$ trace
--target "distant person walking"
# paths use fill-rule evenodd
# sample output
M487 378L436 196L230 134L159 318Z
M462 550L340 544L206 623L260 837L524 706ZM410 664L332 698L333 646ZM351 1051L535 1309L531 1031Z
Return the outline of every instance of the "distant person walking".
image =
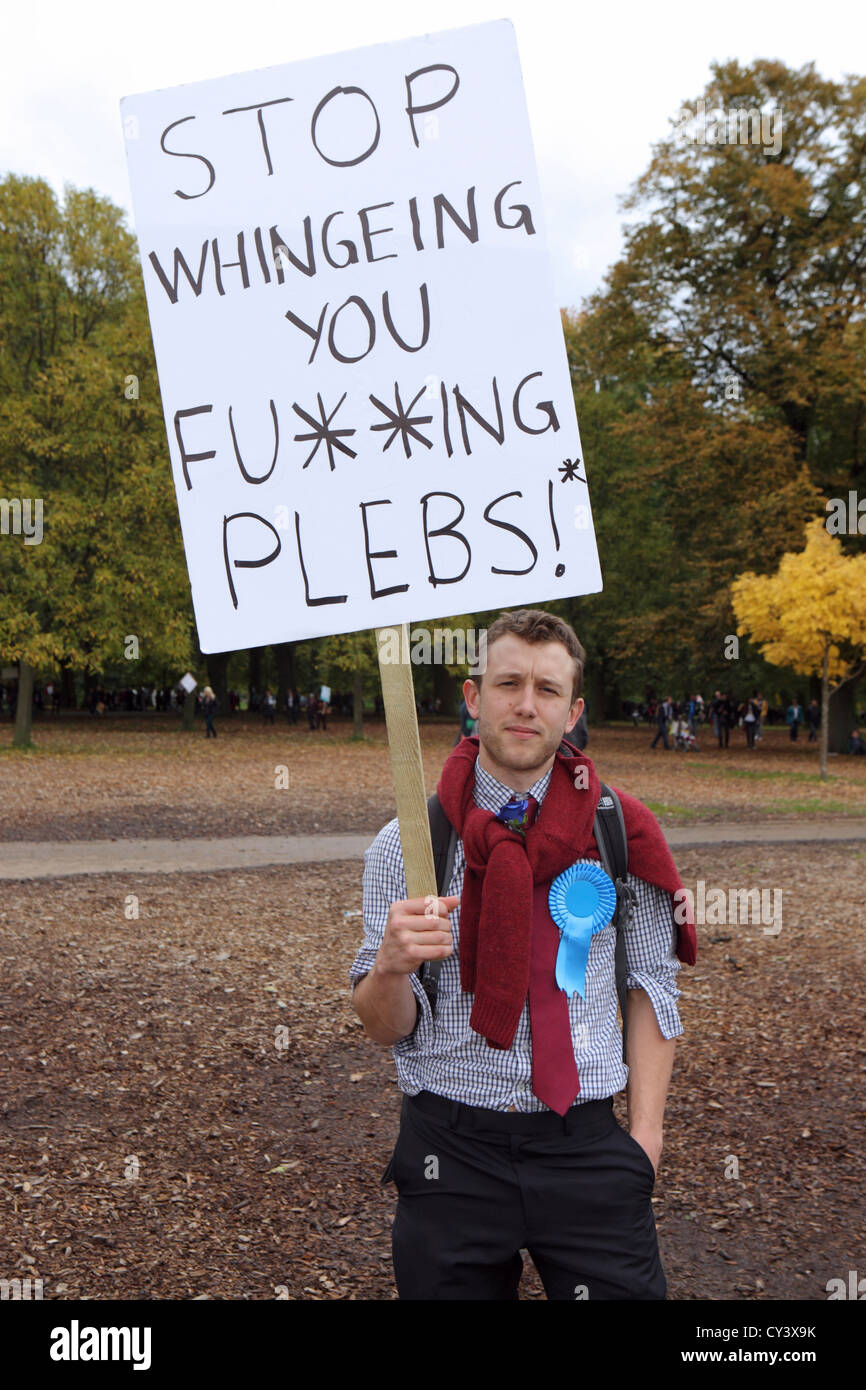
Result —
M758 694L754 692L752 697L745 702L743 717L743 726L746 734L747 748L754 748L756 731L760 715L760 706Z
M809 729L808 741L818 741L818 732L821 720L821 712L817 699L813 699L808 707L806 711L806 719Z
M798 737L798 730L800 725L803 721L803 711L796 697L790 706L789 704L786 714L786 722L789 727L791 741L797 741Z
M673 714L673 701L669 695L658 707L656 714L657 731L650 747L654 749L660 737L663 741L663 748L669 751L670 745L668 738L668 726Z
M719 748L729 747L730 730L734 715L735 705L731 696L722 696L717 692L713 702L714 712L714 728L717 736Z
M470 716L465 698L461 700L458 717L459 721L459 726L457 734L454 741L454 746L458 745L462 738L470 736L475 732L476 721Z
M723 703L723 698L720 691L716 690L713 700L710 703L709 710L714 736L719 738L720 722L720 710ZM721 739L718 744L721 746Z
M212 688L208 685L204 689L202 693L202 708L205 715L206 723L206 738L212 736L217 738L217 732L214 726L214 716L218 706L218 702L216 697ZM191 695L186 698L193 698Z
M265 692L262 703L263 719L263 723L270 723L273 727L277 700L272 692L268 687Z

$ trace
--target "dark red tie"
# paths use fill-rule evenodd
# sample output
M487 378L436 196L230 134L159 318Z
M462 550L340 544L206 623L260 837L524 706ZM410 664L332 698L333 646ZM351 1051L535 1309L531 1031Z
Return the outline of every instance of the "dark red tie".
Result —
M555 968L561 933L550 915L548 903L549 884L534 885L530 969L529 1002L532 1043L532 1089L537 1098L557 1114L564 1115L581 1089L574 1054L567 995L556 985ZM533 824L538 808L538 802L530 795L526 821L527 827Z

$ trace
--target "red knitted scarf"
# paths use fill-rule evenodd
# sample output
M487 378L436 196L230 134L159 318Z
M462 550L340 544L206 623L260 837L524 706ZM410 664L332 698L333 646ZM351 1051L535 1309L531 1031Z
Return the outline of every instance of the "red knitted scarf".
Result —
M533 884L549 882L580 858L601 858L592 830L601 783L591 760L575 749L571 755L556 753L548 790L534 823L523 836L506 828L492 812L476 806L474 798L478 737L463 738L446 760L437 790L443 809L463 842L466 861L460 911L461 989L475 995L470 1024L493 1048L510 1048L529 987ZM655 815L637 799L618 789L628 837L628 872L673 894L683 885ZM696 932L690 907L686 923L678 926L677 956L683 963L696 963ZM586 788L574 787L579 768L585 768Z

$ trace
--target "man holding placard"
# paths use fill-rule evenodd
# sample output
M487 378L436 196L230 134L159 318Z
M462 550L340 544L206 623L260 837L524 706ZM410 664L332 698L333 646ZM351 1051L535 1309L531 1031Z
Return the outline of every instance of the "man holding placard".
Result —
M658 824L641 802L621 792L636 910L627 931L628 1065L622 1061L614 982L613 886L601 866L592 827L601 787L590 759L561 743L581 715L584 651L568 624L539 610L522 610L499 617L487 633L486 670L463 685L467 704L477 723L477 738L462 739L446 761L437 794L460 838L446 898L406 899L398 821L384 827L365 856L364 941L351 970L355 1007L370 1037L393 1048L404 1104L399 1139L389 1168L400 1194L393 1232L395 1274L401 1299L516 1299L524 1247L530 1251L549 1298L663 1299L666 1291L650 1200L662 1147L662 1120L676 1037L682 1030L676 1006L676 957L694 963L694 927L675 925L672 896L682 885ZM442 961L435 1017L417 971L436 960ZM614 1118L611 1097L628 1082L629 1133ZM586 895L599 906L591 922L568 907Z
M448 612L480 612L599 591L601 573L560 314L556 304L516 38L505 20L134 95L121 104L139 247L200 648L208 654L375 628L379 633ZM650 1199L674 1038L678 1033L669 895L680 883L656 822L634 798L622 797L638 913L632 936L630 1074L617 1059L615 1009L609 985L612 929L571 908L606 893L591 829L600 786L590 760L559 743L580 717L583 651L570 628L545 614L491 629L494 666L465 684L468 713L479 727L453 749L439 786L443 809L461 838L448 898L436 899L411 675L378 652L405 862L396 820L369 851L365 887L366 942L353 969L357 1006L372 1037L395 1046L401 1088L415 1098L394 1159L400 1195L394 1257L402 1297L514 1297L522 1242L529 1242L550 1297L664 1297ZM609 1099L629 1078L633 1138L614 1124ZM435 1019L415 970L442 962L440 1001ZM539 1236L516 1223L515 1193L537 1217ZM487 1117L481 1138L466 1132L466 1115ZM561 889L556 923L546 907L554 885ZM579 1222L582 1209L599 1216L598 1232ZM686 930L679 941L681 960L694 958ZM315 730L317 695L306 708Z

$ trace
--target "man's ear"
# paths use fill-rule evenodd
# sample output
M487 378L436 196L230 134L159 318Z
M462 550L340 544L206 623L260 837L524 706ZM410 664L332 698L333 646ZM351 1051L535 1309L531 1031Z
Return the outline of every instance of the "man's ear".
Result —
M467 678L464 682L462 688L465 701L471 718L476 719L479 713L480 691L474 680Z
M576 724L585 706L584 698L578 697L569 710L568 721L565 726L565 733L570 732Z

